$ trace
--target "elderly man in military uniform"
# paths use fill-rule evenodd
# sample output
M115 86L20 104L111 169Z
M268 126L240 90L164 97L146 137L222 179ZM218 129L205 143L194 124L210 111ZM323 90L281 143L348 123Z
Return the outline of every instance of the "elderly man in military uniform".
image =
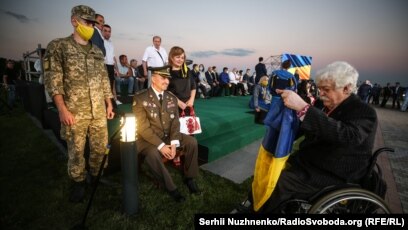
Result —
M68 149L68 173L73 182L70 198L71 202L81 202L85 194L87 172L85 167L84 149L87 135L89 139L90 151L89 163L91 177L95 178L101 164L108 140L107 119L112 119L114 115L110 98L113 97L111 91L102 51L89 41L93 33L95 20L95 11L88 6L80 5L72 8L71 15L71 23L74 29L71 36L54 40L49 43L44 60L45 82L46 89L53 99L57 107L61 124L61 137L66 140Z
M177 99L173 94L166 90L169 84L170 73L169 66L150 68L152 75L152 86L146 90L140 91L134 96L133 111L137 120L137 134L138 138L136 143L138 151L145 159L153 174L165 187L173 199L177 202L182 202L186 199L178 190L162 160L163 157L169 160L175 159L176 153L176 148L180 147L184 155L184 180L190 192L194 194L201 194L194 179L198 174L198 144L194 137L180 133L180 128Z

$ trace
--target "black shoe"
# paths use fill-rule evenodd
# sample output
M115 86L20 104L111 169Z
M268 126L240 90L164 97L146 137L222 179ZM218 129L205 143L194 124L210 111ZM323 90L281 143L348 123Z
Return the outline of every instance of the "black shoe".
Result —
M74 203L78 203L83 201L85 195L85 191L86 183L85 181L80 181L82 182L74 182L72 188L69 199L69 201Z
M174 190L169 192L169 194L175 201L180 203L185 201L185 197L182 195L181 194L177 189Z
M193 194L200 195L201 193L201 192L198 187L195 181L191 178L186 178L188 179L184 179L186 180L184 181L188 188L190 192L191 193L195 193Z
M230 214L236 214L251 213L252 208L253 210L252 203L248 200L246 200L244 201L238 205L238 207L230 212Z

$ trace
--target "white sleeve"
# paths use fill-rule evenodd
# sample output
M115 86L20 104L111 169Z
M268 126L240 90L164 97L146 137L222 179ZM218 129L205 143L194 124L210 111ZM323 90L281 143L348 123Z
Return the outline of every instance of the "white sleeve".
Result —
M142 59L143 61L147 62L149 53L149 48L150 47L146 48Z

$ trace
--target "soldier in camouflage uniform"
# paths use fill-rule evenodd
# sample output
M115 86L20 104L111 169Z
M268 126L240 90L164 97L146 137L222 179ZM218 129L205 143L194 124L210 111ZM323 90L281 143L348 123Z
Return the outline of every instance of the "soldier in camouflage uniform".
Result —
M85 181L87 174L85 167L84 150L87 135L89 139L90 151L89 163L91 176L96 176L104 154L108 140L107 123L106 118L112 119L114 115L111 102L112 95L108 77L104 62L104 57L101 50L88 41L93 33L93 25L95 21L95 11L88 6L80 5L72 8L71 15L71 23L74 28L74 33L69 37L52 40L48 45L44 61L44 69L45 73L44 80L47 91L52 97L58 109L61 126L61 137L66 140L68 148L68 173L74 184L70 196L72 202L82 201L85 193Z

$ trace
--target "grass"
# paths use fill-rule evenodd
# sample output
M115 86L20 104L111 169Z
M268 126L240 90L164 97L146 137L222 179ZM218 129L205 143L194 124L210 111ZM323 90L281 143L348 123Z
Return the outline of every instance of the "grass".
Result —
M70 181L67 175L66 160L59 151L57 147L52 143L42 129L37 127L28 115L18 108L9 115L0 116L0 212L0 229L69 229L81 221L87 203L72 204L68 200ZM93 205L87 219L87 226L91 229L194 229L194 213L228 213L241 201L245 198L250 185L251 178L240 184L236 184L215 174L201 170L197 182L203 192L201 196L190 195L187 188L182 183L182 174L170 167L171 173L180 190L186 197L186 202L179 204L174 202L163 189L157 188L146 173L139 175L139 212L135 217L129 217L122 214L122 201L121 174L117 173L107 177L112 181L117 182L117 186L100 185L96 194ZM90 189L86 194L89 199ZM147 172L146 167L142 172Z

